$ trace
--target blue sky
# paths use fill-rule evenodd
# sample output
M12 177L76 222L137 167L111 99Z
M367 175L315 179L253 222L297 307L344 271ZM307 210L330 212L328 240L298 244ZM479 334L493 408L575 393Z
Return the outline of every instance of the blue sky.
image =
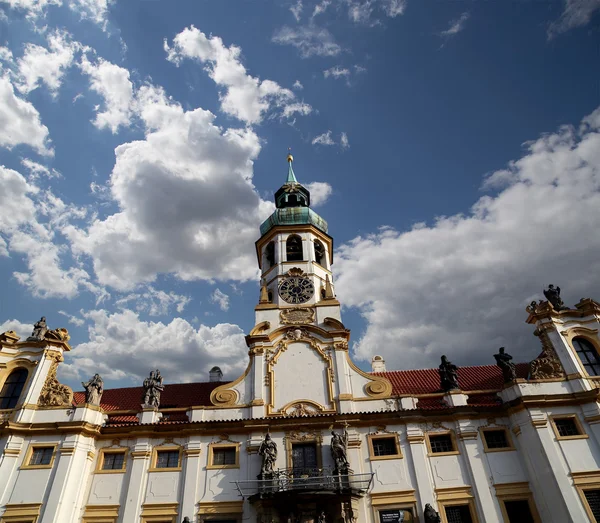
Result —
M99 370L109 386L136 384L157 365L168 382L204 380L210 367L220 365L229 379L246 367L244 333L252 329L258 292L254 249L259 224L272 210L272 193L285 181L287 147L293 148L297 178L311 188L316 210L328 221L336 244L334 275L346 325L353 330L355 360L366 370L373 355L382 353L391 369L435 366L444 352L458 365L489 363L500 344L520 362L533 358L540 348L525 321L524 307L549 283L561 284L565 301L572 305L584 296L599 298L600 212L599 1L509 2L437 2L405 0L188 1L134 0L0 0L0 186L5 204L0 209L0 267L4 290L0 306L0 331L13 329L26 336L33 322L45 314L51 328L68 327L74 349L61 368L61 379L72 385Z

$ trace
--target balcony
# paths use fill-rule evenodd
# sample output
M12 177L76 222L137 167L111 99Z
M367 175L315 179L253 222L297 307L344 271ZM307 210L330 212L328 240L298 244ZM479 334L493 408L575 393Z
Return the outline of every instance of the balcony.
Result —
M273 478L240 481L234 482L241 496L250 500L295 495L309 495L317 493L344 494L349 494L353 496L360 496L365 495L371 484L374 473L356 474L352 473L345 475L334 474L332 468L322 468L318 469L279 469L273 472Z

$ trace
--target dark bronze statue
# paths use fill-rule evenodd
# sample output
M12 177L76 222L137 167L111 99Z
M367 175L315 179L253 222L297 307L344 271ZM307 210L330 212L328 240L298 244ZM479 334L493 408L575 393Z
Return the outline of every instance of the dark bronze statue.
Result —
M39 321L34 324L34 328L31 336L27 338L27 341L42 341L45 337L45 336L48 331L46 320L46 317L42 317Z
M99 406L103 392L103 381L99 374L95 374L88 382L82 382L82 385L85 389L86 403L93 405Z
M449 361L445 355L441 356L441 363L438 369L441 385L442 390L447 391L459 389L458 376L458 370L456 366Z
M428 503L425 505L424 512L424 523L441 523L441 518L438 512L434 510L432 506Z
M276 443L271 438L270 434L267 433L259 448L258 454L262 457L262 464L260 476L261 479L265 479L272 478L273 474L273 468L275 464L278 452Z
M516 368L514 363L512 363L512 356L506 353L504 347L499 348L499 353L494 355L497 364L501 369L503 374L504 382L507 383L514 381L516 378Z
M143 405L151 407L158 408L160 404L160 399L161 393L164 389L162 377L158 369L155 371L151 371L150 376L144 380L143 385L144 391L142 401Z
M560 296L561 290L559 286L555 286L551 284L548 287L548 289L543 291L545 297L551 304L556 311L565 310L569 309L565 305L563 301Z
M347 474L348 472L349 464L347 456L348 434L346 430L344 430L342 435L332 431L331 447L331 454L336 465L334 473L339 474Z

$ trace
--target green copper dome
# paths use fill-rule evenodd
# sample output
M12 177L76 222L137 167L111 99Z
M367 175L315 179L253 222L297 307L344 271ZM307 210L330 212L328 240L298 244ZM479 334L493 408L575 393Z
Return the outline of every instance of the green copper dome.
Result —
M326 234L328 231L328 226L327 222L311 209L307 207L288 207L275 210L271 216L260 225L260 231L262 236L272 228L278 225L301 225L308 224L313 225Z
M261 224L260 229L261 235L265 234L272 228L279 225L313 225L326 234L328 230L327 222L310 208L310 192L301 184L297 181L292 167L293 157L289 153L288 158L288 173L285 184L275 193L275 202L277 208L271 216Z

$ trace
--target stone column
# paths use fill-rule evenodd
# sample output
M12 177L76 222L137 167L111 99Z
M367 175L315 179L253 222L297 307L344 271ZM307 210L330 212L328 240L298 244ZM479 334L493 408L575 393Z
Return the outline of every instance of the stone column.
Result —
M201 450L200 437L194 436L187 444L184 449L185 463L183 474L183 490L180 515L182 519L186 516L193 522L196 512L196 502L198 497L200 476L200 462Z
M433 507L437 507L436 497L433 487L433 481L430 464L425 443L425 436L421 428L414 424L407 424L407 440L409 445L413 468L413 472L416 480L416 494L418 502L417 512L422 515L422 510L426 503L430 503Z
M151 454L151 447L148 438L140 438L134 446L133 450L130 454L132 461L131 470L127 487L127 494L125 504L125 508L121 520L123 523L138 522L140 517L142 504L148 478L149 463Z

